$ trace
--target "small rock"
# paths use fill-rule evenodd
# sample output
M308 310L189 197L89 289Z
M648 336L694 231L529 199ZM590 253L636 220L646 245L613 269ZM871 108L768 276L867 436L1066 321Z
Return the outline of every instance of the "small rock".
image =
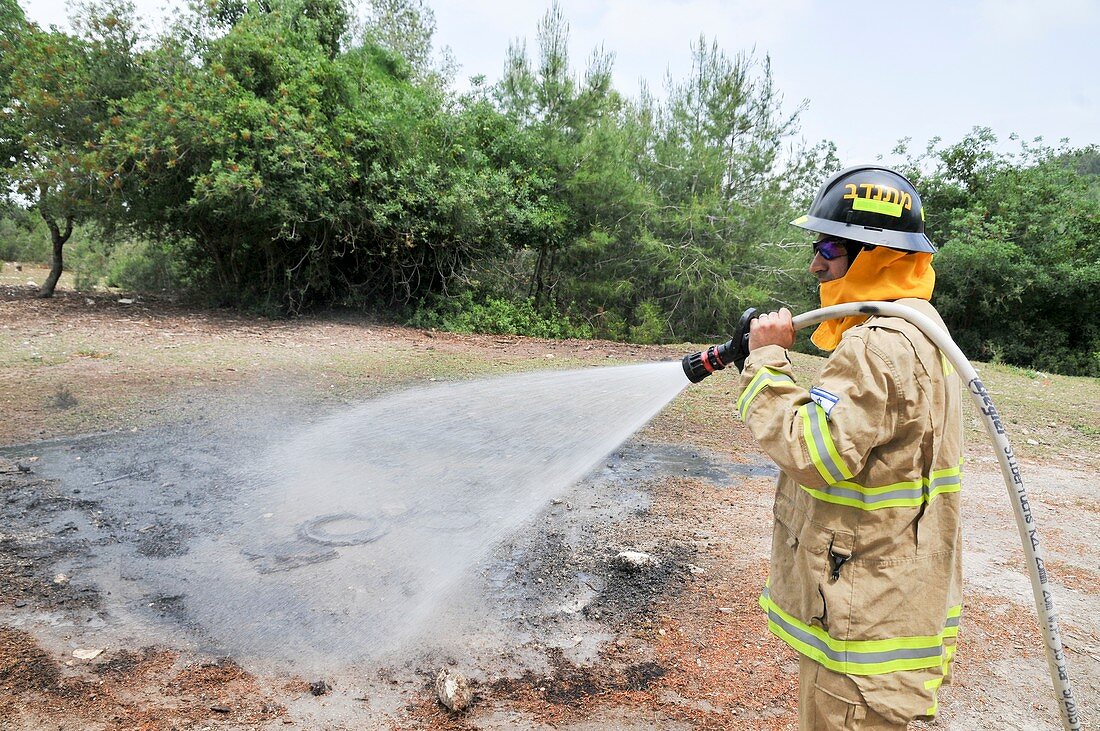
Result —
M15 608L23 608L27 606L27 602L24 600L17 600L14 604Z
M645 569L654 568L660 565L659 559L652 555L644 552L636 551L623 551L616 555L612 562L614 566L623 569L630 571L639 571Z
M435 680L435 690L440 703L453 712L460 712L468 708L472 701L473 694L468 681L461 673L444 667L438 674Z
M1039 445L1039 441L1036 440L1029 437L1026 441L1027 444L1035 446Z
M63 573L59 573L53 578L53 583L57 585L64 585L69 583L70 579L68 576Z
M77 649L73 651L73 656L78 659L83 660L90 660L94 659L104 652L104 648L97 648L93 649L89 648L90 649Z
M705 569L701 567L688 563L687 568L690 574L694 576L702 575L707 573Z
M214 705L209 708L212 712L227 714L231 712L231 710L229 707L222 705Z
M118 301L119 304L125 304L129 305L134 303L134 300L130 298L120 298Z
M731 607L719 607L718 612L725 614L731 614L736 610Z
M310 683L310 691L313 696L321 696L326 694L331 690L331 686L323 679Z

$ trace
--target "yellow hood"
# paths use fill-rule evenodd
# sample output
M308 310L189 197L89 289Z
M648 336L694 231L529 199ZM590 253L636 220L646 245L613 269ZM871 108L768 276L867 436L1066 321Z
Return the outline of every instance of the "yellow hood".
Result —
M843 277L820 285L820 297L822 306L868 301L892 301L904 298L931 299L935 281L931 254L906 252L880 246L860 252ZM838 345L844 332L866 320L868 316L855 316L821 323L811 337L812 342L821 349L831 351Z

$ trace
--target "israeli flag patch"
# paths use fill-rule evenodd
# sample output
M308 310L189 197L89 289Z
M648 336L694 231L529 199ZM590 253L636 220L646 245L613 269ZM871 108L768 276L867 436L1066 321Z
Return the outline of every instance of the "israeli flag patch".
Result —
M812 387L809 393L811 399L821 407L825 412L826 418L829 418L831 411L839 401L839 397L823 389L816 387Z

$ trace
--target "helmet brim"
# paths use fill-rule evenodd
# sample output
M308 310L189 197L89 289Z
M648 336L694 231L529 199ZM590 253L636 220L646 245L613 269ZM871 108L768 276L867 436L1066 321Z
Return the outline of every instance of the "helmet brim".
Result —
M853 224L849 224L807 215L803 215L789 223L794 226L821 234L839 237L866 244L906 251L936 253L938 250L924 233L894 231Z

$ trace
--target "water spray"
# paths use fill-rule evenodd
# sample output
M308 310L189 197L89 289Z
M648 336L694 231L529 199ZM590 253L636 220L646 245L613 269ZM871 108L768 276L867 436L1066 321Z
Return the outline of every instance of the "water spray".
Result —
M1032 587L1039 624L1045 640L1049 671L1065 731L1081 731L1082 725L1071 685L1050 583L1037 530L1036 519L1025 491L1020 468L1000 417L977 372L947 333L931 319L912 308L889 302L864 302L829 306L804 313L793 318L794 329L798 330L829 320L861 315L898 317L907 320L923 332L949 360L966 383L997 453L1019 532ZM748 354L748 339L751 320L757 317L756 309L751 308L742 315L733 337L725 343L685 356L682 360L683 369L690 382L696 383L733 363L740 371Z

